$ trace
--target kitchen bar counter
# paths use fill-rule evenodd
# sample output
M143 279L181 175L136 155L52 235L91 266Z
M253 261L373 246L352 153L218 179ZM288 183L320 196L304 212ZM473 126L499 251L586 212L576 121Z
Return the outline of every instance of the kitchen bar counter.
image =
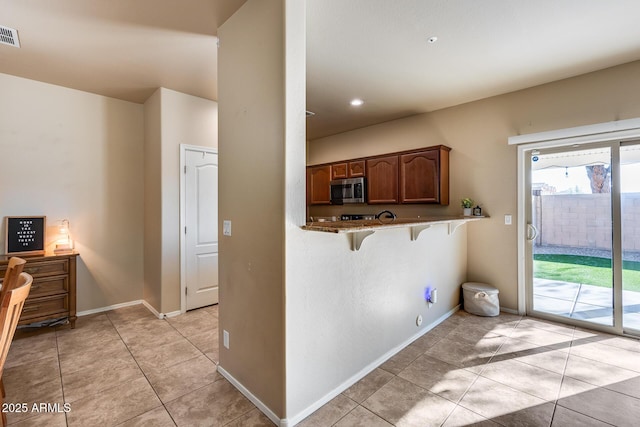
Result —
M411 240L416 240L421 232L437 224L447 224L449 227L449 234L453 234L458 227L470 221L476 221L485 218L484 216L424 216L426 217L408 218L384 218L372 220L333 221L317 222L308 222L305 226L301 226L303 230L333 233L350 233L352 236L352 250L356 251L359 250L363 240L377 230L393 228L411 228Z

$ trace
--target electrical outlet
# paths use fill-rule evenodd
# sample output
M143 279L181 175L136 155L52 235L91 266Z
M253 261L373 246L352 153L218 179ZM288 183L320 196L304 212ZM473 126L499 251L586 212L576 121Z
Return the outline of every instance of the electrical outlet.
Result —
M507 225L511 225L512 223L512 215L508 214L504 216L504 224Z
M225 330L223 330L223 344L226 349L229 349L229 338L230 340L229 332Z
M416 324L417 326L421 326L423 319L421 315L418 315L416 319Z
M227 236L231 236L232 234L231 232L232 228L232 224L231 220L224 220L223 223L223 235Z

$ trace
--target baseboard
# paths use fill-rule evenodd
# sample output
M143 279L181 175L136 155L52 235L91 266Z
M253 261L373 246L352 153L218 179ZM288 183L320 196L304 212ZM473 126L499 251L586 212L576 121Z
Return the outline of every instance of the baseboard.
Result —
M164 317L169 318L175 317L183 313L179 310L178 310L176 311L175 311L167 313L164 314Z
M517 315L521 314L516 310L510 309L504 307L500 307L500 311L503 312L511 314Z
M82 311L76 313L77 316L84 316L103 312L121 308L142 304L144 300L136 300L128 302L116 304L108 306L95 309L88 310Z
M262 402L228 372L222 367L218 365L217 369L220 374L225 378L248 399L264 414L273 422L277 425L281 427L287 427L289 424L286 419L281 419Z
M365 367L314 403L299 413L292 417L288 417L285 421L290 425L295 425L307 417L353 385L359 381L378 367L414 341L440 324L460 309L460 305L457 306L409 338L402 343L387 352L377 359Z
M180 310L167 313L161 313L157 311L154 307L144 300L142 300L142 304L150 311L159 319L174 317L181 314Z
M79 312L75 315L79 316L84 316L108 311L121 308L142 304L156 317L159 319L163 319L166 317L174 317L180 315L182 311L174 311L166 314L160 313L152 306L144 300L137 300L124 303L116 304L104 307Z
M144 306L159 319L163 319L164 317L164 315L156 310L154 307L144 300L141 301Z

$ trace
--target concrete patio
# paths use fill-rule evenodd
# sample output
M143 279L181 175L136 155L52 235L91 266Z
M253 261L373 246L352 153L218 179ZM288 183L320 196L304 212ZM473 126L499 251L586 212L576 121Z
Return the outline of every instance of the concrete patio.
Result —
M613 296L611 288L582 284L535 278L533 288L534 297L533 310L571 318L585 320L596 323L609 326L613 324L613 308L612 300ZM624 290L623 295L623 324L625 329L633 329L640 334L640 292L628 291Z

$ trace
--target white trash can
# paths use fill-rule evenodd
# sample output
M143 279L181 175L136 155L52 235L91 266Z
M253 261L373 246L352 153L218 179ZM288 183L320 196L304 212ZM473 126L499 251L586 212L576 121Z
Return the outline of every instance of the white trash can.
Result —
M462 285L463 293L463 307L466 312L481 316L498 316L500 311L499 298L498 296L499 290L485 283L471 282L467 282Z

